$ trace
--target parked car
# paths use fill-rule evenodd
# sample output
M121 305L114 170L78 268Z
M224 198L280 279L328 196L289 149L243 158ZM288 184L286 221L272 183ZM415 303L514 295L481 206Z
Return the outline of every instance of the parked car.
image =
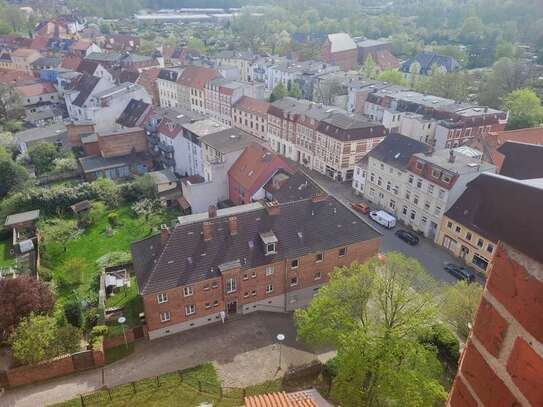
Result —
M411 245L417 245L419 242L419 237L415 235L415 234L405 230L399 230L395 232L396 236L405 242Z
M354 210L363 214L368 214L370 210L369 206L365 203L351 203L351 205Z
M472 271L465 267L453 263L449 263L444 266L445 270L459 279L468 281L469 282L474 282L475 280L475 275Z
M369 213L369 217L373 220L386 228L391 229L396 225L396 218L393 216L384 211L372 211Z

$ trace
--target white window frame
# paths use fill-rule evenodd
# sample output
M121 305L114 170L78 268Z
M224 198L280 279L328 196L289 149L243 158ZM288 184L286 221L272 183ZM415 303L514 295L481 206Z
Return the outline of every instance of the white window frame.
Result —
M266 294L271 294L273 291L273 284L268 284L266 287Z
M237 291L237 286L235 278L228 278L226 281L225 288L226 286L226 293L228 294L233 293Z
M267 267L266 265L265 274L266 276L270 276L274 274L274 266L272 265L268 265Z
M192 286L185 286L183 289L183 293L184 297L188 297L193 295L194 294L194 290Z
M157 296L157 302L158 304L162 304L168 302L168 294L166 293L159 293Z
M188 304L190 305L185 305L185 315L188 316L194 315L196 312L196 305L194 304Z
M159 312L160 322L162 323L169 322L171 319L171 315L170 311Z

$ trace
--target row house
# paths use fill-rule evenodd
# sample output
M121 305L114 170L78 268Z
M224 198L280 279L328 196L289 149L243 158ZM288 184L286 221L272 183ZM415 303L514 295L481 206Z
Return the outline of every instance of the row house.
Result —
M161 69L157 75L156 82L159 100L159 106L166 108L178 108L178 99L177 80L180 75L180 70L170 69ZM182 104L184 105L186 110L186 104ZM187 109L190 110L190 107Z
M206 114L206 108L205 85L213 79L219 78L219 73L215 70L207 67L190 65L183 68L182 71L177 80L177 90L178 106L184 109L191 110L202 114Z
M268 113L268 139L273 149L284 156L305 166L337 180L352 180L354 171L354 165L383 140L387 133L386 129L382 124L369 120L361 115L350 114L338 108L320 105L309 101L287 97L271 104Z
M233 105L245 96L256 98L258 97L263 98L264 94L263 85L257 85L245 82L234 81L223 79L212 79L205 84L205 99L206 113L214 119L228 126L232 126L233 110Z
M222 210L211 207L207 213L181 217L171 231L165 224L159 233L132 245L134 267L143 304L148 336L153 339L221 321L221 315L227 318L256 311L287 312L307 305L318 291L328 280L335 267L350 265L353 261L363 262L377 254L380 242L379 234L334 198L322 194L312 198L284 204L270 203L255 203ZM336 233L339 227L343 233Z
M270 105L267 101L258 99L248 96L242 96L232 107L232 125L262 140L267 140L268 124L268 116L267 116Z
M33 74L33 67L32 63L41 58L41 54L37 50L26 48L19 48L11 52L6 51L0 54L0 69L19 71L24 72L31 75Z
M389 212L417 231L432 239L438 234L443 215L456 201L466 188L466 184L482 173L495 171L495 166L481 161L480 159L451 150L442 150L434 151L427 145L399 134L393 134L388 137L368 155L368 160L357 164L354 188L369 201Z
M364 97L352 96L348 99L358 99L357 104L363 104L363 113L380 122L391 131L400 133L431 145L437 149L454 148L465 144L476 137L483 136L491 132L504 130L507 120L507 112L465 103L458 103L453 100L430 95L426 95L397 86L380 86L370 85L353 91L357 93L363 92Z

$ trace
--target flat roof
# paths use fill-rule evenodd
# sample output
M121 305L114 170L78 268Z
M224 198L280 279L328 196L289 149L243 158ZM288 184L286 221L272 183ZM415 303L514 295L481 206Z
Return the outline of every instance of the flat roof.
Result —
M33 210L31 211L23 212L14 214L7 216L6 220L4 225L7 227L8 226L12 226L17 224L26 222L33 221L39 218L40 211L38 210Z

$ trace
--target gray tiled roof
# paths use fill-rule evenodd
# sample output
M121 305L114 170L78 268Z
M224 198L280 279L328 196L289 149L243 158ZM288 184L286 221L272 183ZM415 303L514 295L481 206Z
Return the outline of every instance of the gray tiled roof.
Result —
M389 135L380 143L369 152L368 156L398 169L403 170L407 167L409 161L412 155L418 153L422 153L429 150L429 146L428 145L406 136L394 133Z
M160 243L160 237L154 236L132 244L133 261L141 294L145 295L220 276L218 265L239 260L243 269L249 269L285 259L298 257L310 253L344 246L358 242L376 239L380 236L376 231L331 196L323 201L314 203L310 199L280 204L280 215L270 216L265 208L253 205L247 206L248 210L237 214L238 234L232 237L228 232L228 216L220 216L213 218L175 226L165 246ZM272 231L278 239L277 254L265 256L260 234ZM213 240L204 241L202 234L202 223L208 220L212 225Z

